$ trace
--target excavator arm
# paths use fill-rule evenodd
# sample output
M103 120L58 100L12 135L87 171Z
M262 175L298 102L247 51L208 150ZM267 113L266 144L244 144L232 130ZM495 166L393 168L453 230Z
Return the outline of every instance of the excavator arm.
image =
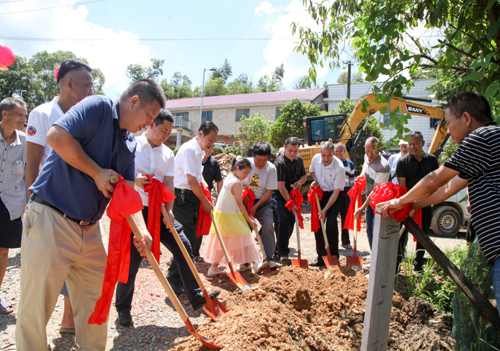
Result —
M441 120L437 128L432 141L427 152L435 154L446 140L447 132L447 128L444 119L444 110L439 108L426 106L399 98L394 98L389 102L383 102L381 103L375 102L375 95L369 94L359 100L350 116L342 126L337 141L345 144L352 139L352 135L357 128L365 119L386 106L388 111L395 111L399 108L399 113L404 113L431 118L437 118ZM366 112L363 112L363 106L366 106Z

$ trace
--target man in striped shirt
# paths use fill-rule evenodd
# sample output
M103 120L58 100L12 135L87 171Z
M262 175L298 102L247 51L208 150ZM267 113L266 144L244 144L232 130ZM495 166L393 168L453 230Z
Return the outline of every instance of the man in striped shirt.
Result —
M402 197L382 204L383 214L387 216L391 212L401 208L407 204L415 201L414 208L420 208L443 201L463 188L468 185L471 210L471 220L476 231L479 243L487 260L492 266L493 284L497 306L500 312L500 249L500 238L497 221L500 215L500 129L493 121L490 107L488 101L482 96L474 92L462 92L451 98L448 103L445 112L445 119L448 126L448 132L451 136L460 146L454 155L437 170L432 172L418 183L412 190Z

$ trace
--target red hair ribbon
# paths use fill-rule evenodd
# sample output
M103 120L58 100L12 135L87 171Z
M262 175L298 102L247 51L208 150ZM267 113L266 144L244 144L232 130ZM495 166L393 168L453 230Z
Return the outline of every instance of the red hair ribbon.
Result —
M290 198L285 205L285 206L290 212L295 205L297 208L296 213L300 228L304 230L303 222L303 218L301 214L302 207L301 206L303 199L302 193L298 190L293 188L290 192Z
M317 232L320 228L319 213L319 209L316 200L316 195L318 196L318 200L321 200L323 196L323 192L321 188L319 187L314 187L309 190L307 197L308 202L311 203L311 231L313 232Z
M358 203L358 208L362 207L362 197L361 195L366 186L366 176L362 176L357 178L353 187L349 190L347 194L351 200L347 215L345 221L343 229L354 230L354 213L357 199ZM357 231L361 231L361 221L358 220L357 225Z
M254 202L256 199L256 197L252 189L248 188L244 190L242 194L242 198L244 202L246 204L246 208L249 215L250 216L254 217L255 212L250 210L253 206ZM245 201L245 199L247 199L246 203Z
M175 197L165 186L162 182L157 179L153 178L147 173L146 176L151 184L144 185L144 190L148 195L148 217L147 228L152 237L152 253L159 264L160 260L160 244L161 218L162 214L161 209L162 203L166 203L175 199Z
M107 319L116 283L119 282L126 283L128 280L130 260L131 233L131 229L127 222L125 217L143 210L142 200L138 192L130 186L125 184L123 176L119 175L112 198L107 210L108 217L111 219L110 228L107 262L104 275L104 279L101 296L96 303L94 311L88 320L88 324L97 324L102 325Z
M390 200L399 198L407 193L407 188L390 182L381 183L376 186L372 192L370 198L370 204L373 210L375 211L376 206L378 203L385 202ZM401 222L407 218L410 214L414 206L411 203L406 205L403 209L398 210L390 215L399 222Z
M212 221L209 213L205 212L203 208L203 204L200 203L200 205L197 224L197 237L199 237L203 235L207 235L209 234ZM209 201L211 203L212 203L211 194L208 188L205 184L201 183L200 185L203 192L205 196Z

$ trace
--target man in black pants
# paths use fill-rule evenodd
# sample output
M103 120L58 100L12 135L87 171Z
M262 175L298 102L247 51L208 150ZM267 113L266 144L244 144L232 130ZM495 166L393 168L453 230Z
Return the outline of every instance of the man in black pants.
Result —
M199 128L198 135L182 145L178 151L175 158L176 165L174 173L175 200L174 201L173 213L175 217L184 228L184 232L189 241L191 247L194 247L197 239L196 230L200 205L202 204L204 211L208 213L212 213L213 207L210 201L206 198L201 188L202 176L202 162L205 155L205 151L217 141L218 130L217 126L212 122L206 121L201 124ZM177 295L184 293L177 265L174 260L168 271L167 279Z
M148 220L148 193L144 192L144 185L149 184L148 178L144 175L154 172L154 177L162 182L170 192L173 192L174 158L174 153L162 143L169 138L173 125L173 117L168 110L162 109L158 115L143 135L136 137L137 145L135 163L136 180L137 188L145 207L142 211L146 224ZM166 219L162 220L160 235L160 241L173 255L174 260L179 268L180 278L186 290L194 311L205 305L206 301L173 235L166 226ZM127 283L118 283L116 293L116 301L115 305L119 315L119 324L127 326L133 323L130 312L134 291L135 280L142 258L133 245L131 245L129 275ZM171 221L192 258L190 243L184 234L182 225L174 219L172 214L173 200L165 205ZM220 289L210 294L212 298L219 295ZM131 233L131 240L135 237Z
M427 153L422 150L425 143L422 133L418 131L410 132L411 139L409 146L409 153L399 159L396 170L396 175L398 179L399 185L407 187L409 191L422 179L431 172L439 168L438 162L435 156ZM418 272L423 270L423 260L425 252L423 247L417 241L416 250L416 254L414 262L414 271ZM427 233L429 232L432 216L432 206L422 208L422 230ZM398 267L404 255L408 237L408 232L406 229L399 241L398 252Z
M294 226L296 206L294 206L290 212L285 206L286 202L290 199L290 192L293 188L300 190L302 186L307 180L307 176L302 159L298 154L299 145L299 141L297 137L289 137L285 142L284 153L280 153L276 159L275 164L277 171L278 190L275 190L271 199L276 216L275 229L277 226L277 242L275 256L275 261L285 261L289 260L289 240L292 234Z

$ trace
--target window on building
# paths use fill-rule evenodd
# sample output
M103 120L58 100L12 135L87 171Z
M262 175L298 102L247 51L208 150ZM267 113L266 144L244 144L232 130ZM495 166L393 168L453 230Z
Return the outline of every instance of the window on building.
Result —
M441 119L437 118L430 118L430 124L429 128L431 129L435 129L436 126L440 123Z
M386 112L383 117L384 117L383 128L385 129L389 129L392 124L392 121L390 117L389 118L390 112L391 111L386 111ZM397 114L399 119L401 114ZM400 125L399 121L396 125Z
M174 122L173 127L175 128L180 127L185 129L189 129L189 112L176 112L178 113L173 113L174 118Z
M279 118L281 115L281 107L276 107L276 114L275 119Z
M242 116L249 117L250 117L250 109L236 109L236 116L235 121L238 122L241 120Z
M201 121L202 123L206 121L212 121L212 119L213 111L202 111L202 117Z

